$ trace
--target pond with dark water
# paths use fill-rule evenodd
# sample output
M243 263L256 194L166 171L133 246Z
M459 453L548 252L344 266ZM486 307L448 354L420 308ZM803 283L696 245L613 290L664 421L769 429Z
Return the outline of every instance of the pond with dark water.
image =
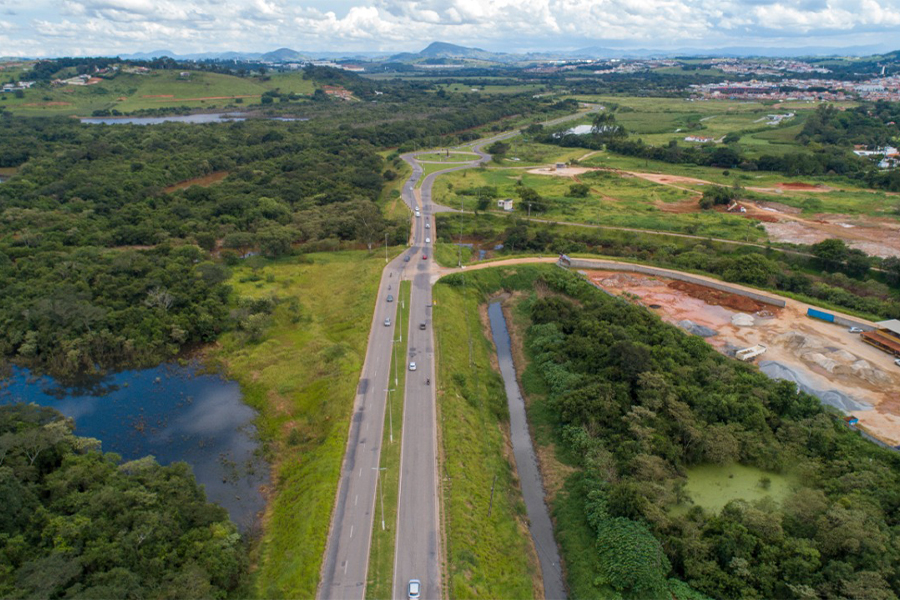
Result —
M252 533L259 525L259 515L266 505L261 488L269 483L269 466L263 458L253 422L257 412L242 402L242 395L238 384L219 375L203 372L198 364L184 366L169 363L150 369L125 371L101 378L86 380L75 386L64 386L51 377L33 377L27 369L13 367L11 377L0 381L0 405L22 402L51 407L76 421L76 435L101 439L103 451L119 453L125 461L152 455L162 465L182 460L190 465L198 482L204 486L208 500L227 509L232 519L244 533Z
M155 117L83 117L79 119L82 123L93 124L125 124L148 125L170 122L191 123L195 124L245 121L250 118L274 121L307 121L307 118L299 117L249 117L245 115L230 113L204 113L202 114L174 115Z

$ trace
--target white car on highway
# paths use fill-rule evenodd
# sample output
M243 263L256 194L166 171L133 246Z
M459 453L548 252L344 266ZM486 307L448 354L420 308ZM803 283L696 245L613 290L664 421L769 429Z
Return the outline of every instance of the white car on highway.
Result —
M430 229L430 223L428 222L425 223L425 228L428 229Z
M419 579L411 579L408 584L408 600L419 600L421 592L420 588L421 586Z
M386 318L384 321L384 326L389 327L391 324L391 320L390 318Z
M427 243L431 243L431 241L430 237L426 237L426 238L425 242Z
M417 370L417 366L415 362L410 362L409 365L409 370L411 371L415 371Z

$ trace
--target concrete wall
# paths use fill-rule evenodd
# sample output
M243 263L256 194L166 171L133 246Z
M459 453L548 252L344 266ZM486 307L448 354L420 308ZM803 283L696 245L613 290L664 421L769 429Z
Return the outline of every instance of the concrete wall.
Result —
M749 291L720 282L714 282L687 274L665 270L647 266L627 264L611 261L569 258L569 267L576 269L595 269L634 272L683 281L747 297L777 307L784 307L786 304L785 300L760 293ZM839 317L835 316L836 323Z
M840 325L848 327L858 327L865 331L871 331L877 328L871 325L864 322L860 321L834 314L834 323Z

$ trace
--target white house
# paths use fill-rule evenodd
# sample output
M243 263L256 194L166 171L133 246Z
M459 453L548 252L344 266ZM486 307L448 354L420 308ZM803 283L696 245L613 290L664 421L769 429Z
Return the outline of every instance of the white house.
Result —
M513 199L501 199L497 201L497 207L505 211L513 211Z

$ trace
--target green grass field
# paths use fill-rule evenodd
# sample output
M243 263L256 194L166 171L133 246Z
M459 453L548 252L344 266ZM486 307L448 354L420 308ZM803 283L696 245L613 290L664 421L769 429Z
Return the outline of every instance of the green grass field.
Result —
M264 533L257 552L256 588L259 597L314 597L348 433L348 425L359 374L363 362L378 282L384 263L379 253L349 251L308 255L309 263L297 258L256 261L257 269L245 264L235 268L232 280L236 296L261 297L276 295L281 299L263 339L253 344L237 333L224 335L219 346L210 353L211 360L222 365L228 375L240 382L246 402L259 411L257 427L273 466L273 492L264 521Z
M658 184L635 177L624 177L616 173L596 172L580 175L577 179L530 173L523 169L498 169L488 168L459 171L441 175L435 183L433 197L437 203L457 209L462 204L465 210L474 211L477 207L477 196L460 193L464 190L488 186L496 188L499 198L514 198L515 215L527 216L528 206L519 201L517 182L536 191L546 200L549 209L543 213L532 211L532 217L568 222L664 231L747 241L763 239L766 232L753 221L736 215L710 211L679 213L667 212L663 209L669 204L691 201L697 194L670 186ZM569 187L579 181L589 185L591 190L587 197L568 197ZM489 211L498 212L494 201L490 202Z
M40 86L26 91L23 98L15 98L13 94L0 95L0 106L16 114L31 116L69 115L88 116L95 110L118 110L124 114L139 110L186 106L193 109L236 108L259 105L261 94L271 89L307 96L314 92L314 83L303 79L300 73L275 74L265 77L242 77L191 70L188 76L182 78L179 72L166 70L140 74L119 73L115 78L87 86ZM236 97L241 97L238 103Z
M481 299L477 291L438 284L434 289L434 323L436 339L438 399L443 461L442 486L450 598L529 598L534 596L531 573L538 567L529 555L527 537L522 528L525 508L516 484L502 429L509 420L501 376L491 368L492 343L484 336L478 310ZM489 515L492 483L494 487L493 505Z
M437 87L448 92L459 93L505 94L532 93L536 93L543 92L547 90L546 86L542 84L531 84L525 83L517 85L483 85L479 83L468 84L461 82L456 83L440 84Z
M480 156L474 153L465 153L463 154L455 152L448 154L438 151L430 153L417 155L417 160L427 162L435 161L436 162L448 163L469 162L480 159Z
M391 597L396 533L396 516L398 497L400 462L406 366L411 282L403 281L398 295L399 303L394 327L396 339L402 339L396 346L391 368L395 374L395 378L389 386L394 391L390 393L389 409L386 413L379 465L381 469L379 496L376 500L376 513L373 523L366 591L366 599L376 600Z

